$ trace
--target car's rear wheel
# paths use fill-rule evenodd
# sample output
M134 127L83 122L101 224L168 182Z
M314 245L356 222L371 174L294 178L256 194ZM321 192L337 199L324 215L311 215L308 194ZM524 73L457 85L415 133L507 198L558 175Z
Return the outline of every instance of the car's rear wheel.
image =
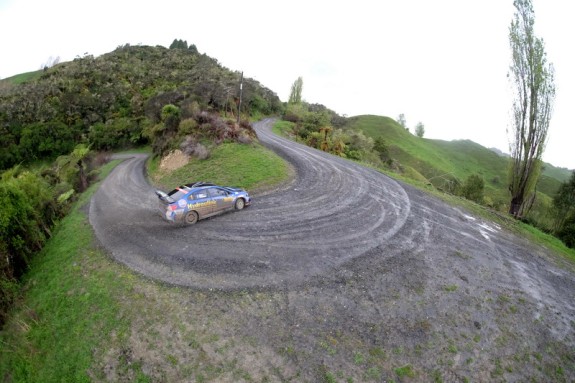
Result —
M195 224L198 220L198 216L197 212L193 211L191 211L187 213L184 218L185 223L189 225Z
M235 203L235 209L238 210L242 210L245 206L245 202L243 198L238 198Z

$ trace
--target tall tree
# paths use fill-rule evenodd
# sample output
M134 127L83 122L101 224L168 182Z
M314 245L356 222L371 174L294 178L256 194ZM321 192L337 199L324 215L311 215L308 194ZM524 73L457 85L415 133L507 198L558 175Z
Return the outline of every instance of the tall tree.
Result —
M534 31L535 16L531 0L514 0L516 11L509 29L509 37L512 55L512 60L509 70L508 76L512 82L514 92L513 113L513 122L510 134L510 149L512 160L509 177L509 188L511 195L509 213L516 218L522 217L527 207L528 203L532 198L541 168L541 158L544 151L555 96L554 73L552 64L547 62L546 54L543 40L535 36Z
M290 104L300 104L302 100L303 78L300 76L292 85L290 94L288 102Z
M404 128L407 128L407 125L405 116L402 112L398 117L397 120L398 124Z
M415 133L418 137L422 138L424 136L425 132L425 128L423 123L422 122L418 122L415 128Z
M180 49L184 50L188 49L188 45L186 40L176 39L174 39L174 40L170 46L169 49Z

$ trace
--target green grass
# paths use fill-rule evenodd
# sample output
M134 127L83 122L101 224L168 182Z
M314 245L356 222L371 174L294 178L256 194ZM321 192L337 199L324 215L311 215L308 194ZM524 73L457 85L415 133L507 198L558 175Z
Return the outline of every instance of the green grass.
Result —
M544 233L536 228L530 225L525 224L517 221L517 228L532 241L563 255L569 260L573 263L575 263L575 249L567 248L563 242L557 238L551 235Z
M121 337L127 330L130 324L122 317L119 303L113 297L118 290L123 288L117 275L108 268L94 267L105 257L92 247L93 237L90 226L82 209L95 189L94 185L90 190L83 195L73 211L61 222L43 250L36 256L24 281L24 295L0 335L0 376L19 382L87 382L91 380L88 374L94 356L92 351L105 343L113 329ZM117 163L110 163L103 170L103 177Z
M442 288L447 292L453 292L457 290L458 288L458 286L456 285L447 285Z
M236 186L244 188L250 191L269 188L286 181L290 175L290 167L286 162L274 153L259 144L248 145L235 143L223 143L212 150L210 156L207 160L192 159L188 164L170 173L161 173L159 169L159 158L151 160L149 164L149 173L155 183L166 189L171 189L176 186L194 181L207 181L228 186Z
M283 136L290 136L293 128L295 124L289 121L277 120L272 129L273 132L278 135Z
M394 371L397 375L399 377L415 377L415 372L410 364L406 364L406 365L394 369Z
M13 76L0 80L0 82L3 82L9 84L15 85L34 80L38 78L42 75L43 71L44 70L37 70L39 71L35 71L23 73Z

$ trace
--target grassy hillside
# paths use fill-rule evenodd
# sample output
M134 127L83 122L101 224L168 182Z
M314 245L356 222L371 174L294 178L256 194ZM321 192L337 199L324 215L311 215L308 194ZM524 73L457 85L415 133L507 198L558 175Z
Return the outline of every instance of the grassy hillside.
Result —
M40 78L44 70L38 70L36 71L28 72L19 74L4 79L0 79L0 87L6 85L16 85L24 83L30 81L35 80Z
M394 120L388 117L365 115L351 118L346 125L347 129L359 129L372 138L382 137L389 146L391 156L403 166L412 168L424 176L437 187L443 187L446 181L455 177L462 183L470 174L479 174L485 181L485 194L496 200L506 200L508 196L507 183L508 158L501 156L490 150L474 142L467 140L446 141L422 138L415 136L401 126ZM560 184L569 178L570 172L566 169L558 168L545 163L545 169L538 186L538 190L549 197L553 197Z
M208 160L193 159L186 165L172 172L159 170L160 157L156 157L149 162L149 175L157 186L169 190L176 186L195 181L209 181L218 184L241 187L246 189L250 192L259 191L277 186L288 179L290 175L289 165L278 156L258 143L248 145L229 142L214 148ZM190 179L191 174L194 178Z

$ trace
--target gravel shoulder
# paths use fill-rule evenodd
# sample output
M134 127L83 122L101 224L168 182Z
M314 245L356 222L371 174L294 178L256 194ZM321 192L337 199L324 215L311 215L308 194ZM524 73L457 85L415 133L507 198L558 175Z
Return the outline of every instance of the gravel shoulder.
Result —
M155 210L157 200L144 175L145 155L136 155L124 161L107 178L91 200L89 218L100 243L114 259L148 278L187 288L170 290L168 306L186 331L200 338L207 331L218 336L214 342L200 342L200 350L215 364L235 359L235 365L212 381L486 381L572 381L575 377L575 275L557 264L548 252L498 227L373 170L286 140L271 133L272 119L255 124L260 141L290 162L295 170L295 181L274 192L258 196L248 209L207 220L190 227L176 227L163 222ZM149 347L143 346L149 326L136 323L132 337L134 357L154 365ZM179 361L192 358L199 351L167 333L166 337ZM176 368L169 376L175 381L190 381ZM234 371L245 371L248 375L238 378Z

